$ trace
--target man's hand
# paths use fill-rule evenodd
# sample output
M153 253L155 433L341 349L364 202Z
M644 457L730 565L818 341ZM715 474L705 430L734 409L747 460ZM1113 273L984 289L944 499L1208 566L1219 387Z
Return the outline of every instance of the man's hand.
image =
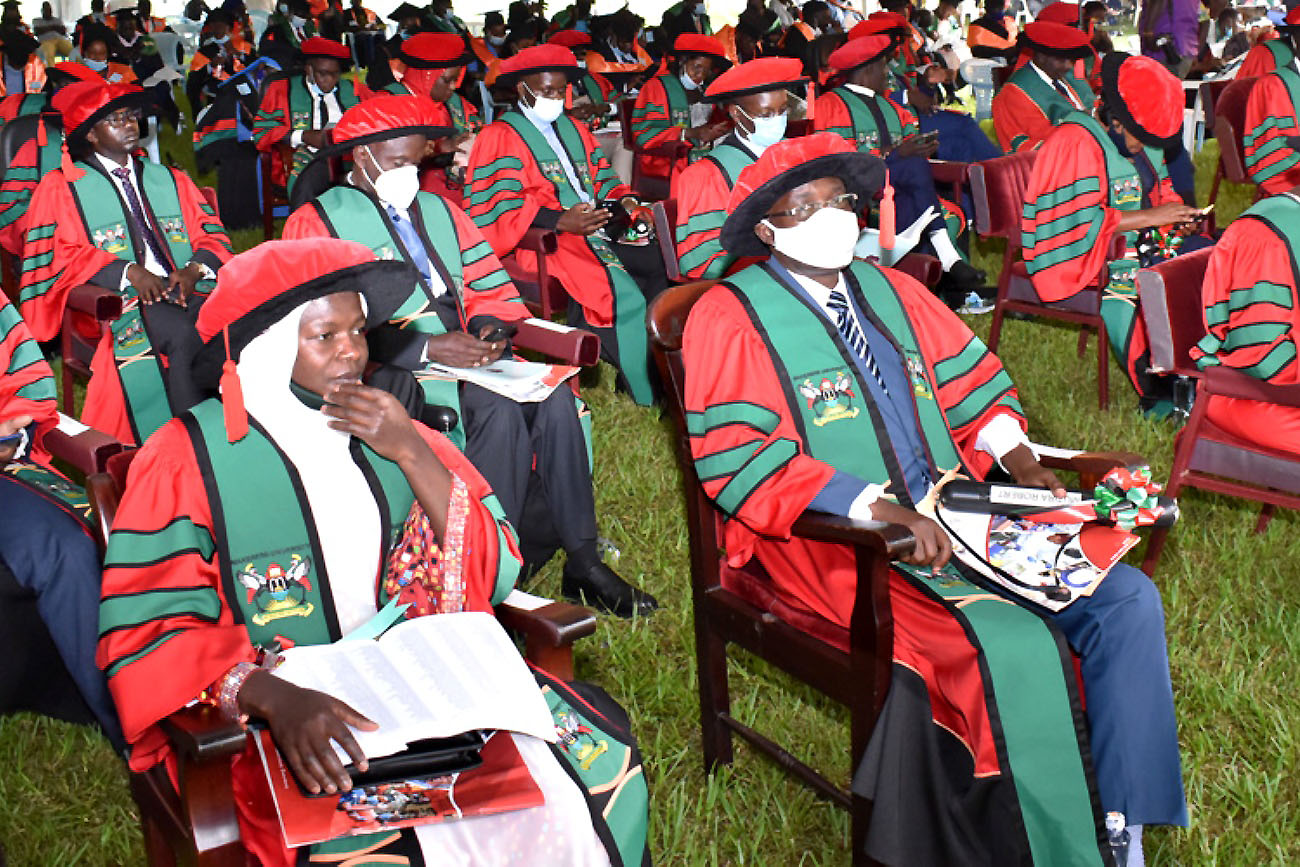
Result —
M725 135L732 129L730 120L704 124L687 130L686 137L698 145L708 144Z
M307 130L302 133L301 141L305 145L318 149L328 146L329 142L329 134L327 130Z
M167 282L167 299L183 308L187 308L189 299L193 294L197 283L203 276L200 266L192 262L183 268L173 272L169 276Z
M589 203L580 203L569 208L561 215L556 224L556 231L582 235L589 235L597 231L607 223L610 217L607 211L596 208Z
M362 440L381 456L405 468L425 458L433 459L432 453L403 407L391 393L356 382L343 381L334 383L323 396L325 403L321 411L330 418L328 424L332 429L343 432Z
M378 725L344 703L324 693L296 686L264 670L251 673L240 690L237 700L242 713L267 720L276 744L305 788L313 794L347 792L353 786L330 742L335 740L346 751L358 769L365 771L369 765L364 754L347 726L366 731L376 730Z
M937 138L928 140L916 135L909 135L898 142L893 150L901 157L920 157L928 159L937 152L938 144Z
M1146 225L1150 227L1157 227L1193 221L1199 218L1203 215L1201 210L1187 205L1181 202L1171 202L1141 211L1149 219Z
M1055 497L1065 497L1067 492L1064 485L1051 470L1041 465L1028 446L1021 444L1001 458L1001 464L1010 473L1018 485L1047 488Z
M506 346L506 341L502 340L490 342L480 339L493 331L494 327L489 325L480 330L480 338L458 331L428 337L427 357L431 360L452 367L469 368L482 366L490 363L500 357Z
M21 415L5 420L0 420L0 439L17 433L32 424L33 418L28 415ZM12 460L18 449L18 442L0 444L0 464L4 464Z
M156 275L137 263L132 263L127 266L126 275L128 281L135 289L141 302L146 305L164 300L169 290L169 282L160 276Z
M902 525L908 528L915 540L914 550L902 560L914 566L929 566L936 572L946 565L952 554L951 540L945 531L932 519L904 506L882 499L877 499L871 506L872 516L878 520Z

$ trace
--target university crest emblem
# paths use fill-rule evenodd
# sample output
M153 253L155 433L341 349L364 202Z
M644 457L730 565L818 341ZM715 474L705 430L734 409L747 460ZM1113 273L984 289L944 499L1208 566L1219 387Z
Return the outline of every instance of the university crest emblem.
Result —
M297 554L293 554L287 571L277 562L269 563L264 574L258 572L252 563L247 564L238 577L248 592L248 603L256 605L259 611L250 618L258 627L285 617L307 617L314 611L314 605L305 598L311 587L309 579L310 561Z
M810 378L804 380L799 389L807 401L808 407L814 414L813 424L819 427L831 422L856 417L861 411L860 407L853 406L854 393L851 381L843 370L835 373L834 381L825 375L817 385Z
M555 727L559 745L565 752L576 756L583 771L589 770L597 758L608 751L608 743L603 740L596 740L588 726L583 725L577 716L564 710L558 710L555 714Z

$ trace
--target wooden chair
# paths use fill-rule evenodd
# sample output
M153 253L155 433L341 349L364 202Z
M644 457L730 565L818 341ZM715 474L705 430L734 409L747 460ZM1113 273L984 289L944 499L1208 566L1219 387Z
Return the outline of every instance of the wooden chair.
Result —
M1100 314L1101 290L1108 278L1108 269L1104 263L1094 283L1064 302L1044 302L1038 296L1021 255L1021 218L1027 189L1037 151L1023 151L970 165L969 170L977 234L1006 239L1006 248L998 283L997 297L988 344L989 349L996 353L1005 317L1009 313L1019 313L1080 325L1078 355L1083 358L1090 330L1097 332L1098 406L1105 411L1109 403L1109 350L1105 322ZM1112 249L1110 259L1122 254L1122 238L1116 237L1119 246Z
M550 273L546 255L555 253L558 248L558 240L554 230L532 228L527 231L515 251L526 251L535 255L537 264L535 268L529 268L520 263L514 251L501 257L502 264L532 314L543 319L550 319L557 313L567 309L569 297L560 280Z
M858 767L888 689L892 662L893 633L888 590L889 562L909 551L914 540L903 526L855 522L809 511L795 523L794 536L856 546L858 554L858 590L849 631L796 612L775 599L756 563L743 571L727 568L720 552L720 513L698 481L685 424L681 336L692 305L713 283L705 280L671 287L652 302L647 321L653 349L676 425L678 462L684 481L690 535L692 592L705 770L733 761L732 734L738 735L816 793L851 812L854 862L866 863L863 853L871 806L866 799L843 790L776 743L731 715L727 669L727 645L735 644L849 707L851 719L850 774Z
M277 208L289 209L289 202L287 187L276 183L273 179L275 162L278 158L287 176L293 161L293 149L283 142L275 146L272 151L259 151L264 240L273 240L275 231L275 212Z
M676 172L678 162L689 155L692 146L687 142L680 141L640 148L636 143L632 128L632 117L634 105L632 100L622 100L618 106L618 114L624 148L633 154L631 187L638 197L648 200L661 200L669 197L672 177ZM644 175L641 168L641 157L661 157L669 160L672 167L668 177L657 177Z
M969 163L931 159L929 163L933 179L936 187L946 186L949 201L961 208L965 187L969 180Z
M766 574L755 560L738 570L727 565L722 552L722 513L707 495L697 476L685 419L685 372L682 357L682 334L692 306L715 283L703 280L669 288L651 303L646 322L677 434L675 441L686 501L691 557L691 578L704 762L707 772L733 760L733 733L819 795L850 812L853 863L870 864L863 851L871 812L871 802L834 784L774 741L730 714L727 645L738 646L850 709L849 770L854 773L859 765L889 687L893 655L893 626L888 586L890 562L910 552L915 541L905 527L874 522L858 522L807 510L793 525L792 536L856 547L858 578L849 630L791 607L776 595ZM1113 467L1142 461L1132 454L1072 452L1041 447L1043 466L1075 472L1086 489Z
M231 760L245 749L246 732L208 705L194 705L175 712L160 724L177 756L178 787L173 785L164 765L130 774L130 788L141 815L146 850L150 866L190 864L202 867L246 867L249 856L240 842L231 775ZM595 631L595 617L589 610L569 603L550 601L531 609L528 603L536 598L513 594L519 605L509 596L495 611L505 628L523 636L526 656L533 664L562 679L573 679L572 644ZM132 450L111 457L104 471L89 477L87 489L105 540L114 519L131 460L137 452Z
M1219 145L1220 155L1212 181L1208 199L1209 204L1216 204L1221 181L1226 181L1237 184L1246 184L1254 187L1254 200L1258 200L1263 194L1246 170L1243 139L1246 122L1246 109L1250 94L1258 78L1244 78L1225 83L1217 82L1201 86L1203 92L1215 85L1220 85L1220 89L1212 104L1214 135ZM1206 223L1211 231L1216 227L1215 216L1212 211ZM1207 107L1207 125L1211 110Z
M1207 404L1215 396L1259 401L1300 408L1300 385L1274 385L1232 369L1217 366L1201 371L1190 358L1190 349L1206 334L1200 290L1211 251L1207 249L1175 258L1139 272L1138 281L1142 312L1147 327L1153 370L1184 375L1198 380L1196 398L1189 420L1176 439L1173 464L1166 494L1176 498L1184 487L1193 487L1262 503L1255 530L1262 533L1278 506L1300 510L1300 453L1278 451L1226 432L1207 418ZM1151 533L1142 568L1153 576L1170 529L1158 528Z

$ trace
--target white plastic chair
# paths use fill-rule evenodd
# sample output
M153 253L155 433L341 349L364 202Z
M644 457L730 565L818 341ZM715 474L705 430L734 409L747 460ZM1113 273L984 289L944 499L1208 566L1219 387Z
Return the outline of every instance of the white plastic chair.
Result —
M184 77L188 71L183 58L178 50L183 45L181 37L176 33L163 31L150 35L166 65Z
M975 110L974 117L977 121L992 118L992 101L994 94L993 69L1007 65L1003 59L972 58L960 64L959 73L971 86L975 97Z
M253 45L257 45L262 34L267 28L270 15L269 10L259 9L249 9L247 12L252 28L253 32L251 41Z

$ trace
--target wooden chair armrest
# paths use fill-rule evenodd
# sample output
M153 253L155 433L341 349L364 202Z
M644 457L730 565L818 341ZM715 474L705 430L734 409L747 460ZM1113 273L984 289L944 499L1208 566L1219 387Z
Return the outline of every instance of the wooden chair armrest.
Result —
M555 230L535 227L527 230L518 244L516 249L523 249L539 254L555 253L558 249L558 242Z
M793 535L815 540L863 546L892 560L902 557L913 549L915 541L910 531L901 525L875 521L857 521L844 517L808 510L799 516L792 528Z
M965 183L969 168L969 163L965 162L931 159L929 163L933 177L936 183L952 184L957 183Z
M105 549L115 516L118 503L118 493L116 485L111 476L105 472L96 472L87 476L85 484L88 500L99 526L99 542L101 549Z
M67 416L60 414L59 424L42 435L42 444L56 458L65 462L87 476L103 471L108 458L123 450L124 446L111 436L86 426Z
M675 161L687 157L692 149L691 143L684 141L676 141L645 147L638 147L634 149L634 153L639 156L660 157L665 157Z
M1285 406L1300 407L1300 384L1275 384L1252 377L1237 370L1220 366L1213 366L1202 371L1201 387L1208 394L1266 402Z
M91 284L83 284L70 289L66 303L67 310L89 315L101 322L110 322L120 317L123 311L123 299L116 291Z
M1040 451L1039 461L1046 468L1075 472L1079 475L1080 485L1083 489L1089 489L1095 486L1107 472L1117 467L1147 464L1147 460L1138 454L1125 452L1085 452L1070 453L1057 450Z
M547 320L529 318L513 323L519 328L513 339L514 345L520 348L539 352L571 365L587 367L599 363L600 339L595 333L583 329L560 325Z
M242 726L225 718L218 709L210 705L196 704L176 711L161 722L161 727L171 745L183 759L198 763L214 762L219 759L228 759L243 751L247 733Z
M594 633L596 625L595 615L588 609L574 604L537 597L515 590L496 607L496 616L503 626L522 635L525 642L525 656L535 665L563 680L573 680L572 646L578 640Z

